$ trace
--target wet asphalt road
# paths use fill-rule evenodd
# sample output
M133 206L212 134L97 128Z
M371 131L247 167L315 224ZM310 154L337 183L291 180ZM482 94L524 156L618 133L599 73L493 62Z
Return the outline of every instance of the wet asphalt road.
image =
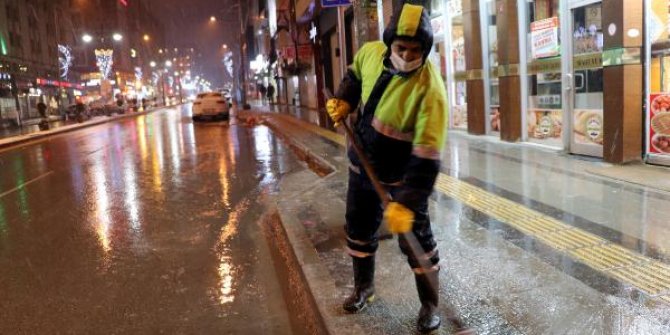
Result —
M182 110L169 109L53 137L48 140L0 152L0 334L127 334L131 333L284 334L294 333L267 245L260 227L267 200L273 196L277 179L283 174L303 167L264 125L251 128L223 123L192 124L185 106Z

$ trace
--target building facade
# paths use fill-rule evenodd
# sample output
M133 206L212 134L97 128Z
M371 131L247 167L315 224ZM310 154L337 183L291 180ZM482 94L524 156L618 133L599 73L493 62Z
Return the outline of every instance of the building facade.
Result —
M149 59L156 58L159 49L165 46L163 27L148 2L133 1L83 0L0 0L0 117L4 124L20 124L23 120L38 117L36 106L42 100L49 108L49 114L60 115L80 96L101 99L102 85L95 53L95 49L113 49L113 63L110 73L112 85L108 85L108 100L117 93L136 96L140 91L146 94L154 89L147 88L150 78Z

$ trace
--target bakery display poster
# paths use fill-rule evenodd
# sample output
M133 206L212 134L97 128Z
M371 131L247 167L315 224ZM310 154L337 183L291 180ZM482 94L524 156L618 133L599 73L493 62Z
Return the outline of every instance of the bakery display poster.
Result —
M574 142L578 144L591 145L596 145L603 146L603 135L604 131L603 122L603 110L585 109L575 109L573 115L574 115L573 124L573 134Z
M527 123L528 137L536 139L549 139L554 138L559 140L562 136L562 131L563 127L562 122L562 109L532 109L528 111Z
M649 152L651 153L665 155L670 155L670 94L660 93L652 93L650 96L650 102L649 115L648 119L650 124L649 130L650 134Z

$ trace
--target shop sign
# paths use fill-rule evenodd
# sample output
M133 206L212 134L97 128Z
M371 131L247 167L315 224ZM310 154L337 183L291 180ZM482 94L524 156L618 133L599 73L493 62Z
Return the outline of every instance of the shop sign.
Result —
M458 82L461 81L467 81L468 79L468 72L466 71L459 71L454 73L454 80Z
M649 128L649 137L650 141L648 151L653 154L670 155L670 94L662 93L652 93L650 96L650 102L649 115L648 119L650 123Z
M559 95L543 95L537 97L538 104L542 106L553 106L560 105L561 103L561 96Z
M68 82L54 80L41 78L37 78L35 83L39 86L51 86L65 88L76 88L83 89L82 85L75 84Z
M585 14L585 26L588 28L594 27L597 31L602 29L602 16L601 5L599 4L590 7L586 7ZM667 5L667 0L666 1L666 7Z
M602 53L591 53L589 54L584 54L574 57L573 62L573 66L575 70L579 70L598 69L603 67L603 58Z
M575 143L587 145L596 145L603 146L603 110L579 109L574 109L573 126L573 136Z
M533 75L533 74L548 73L561 73L561 61L559 57L554 58L546 59L532 61L528 66L528 74Z
M603 66L606 67L610 66L627 65L632 65L641 64L641 48L616 48L614 49L608 49L603 52Z
M313 54L311 45L301 45L299 46L298 47L298 55L299 59L305 59L309 60L312 56Z
M559 55L558 20L557 16L551 18L542 20L531 23L531 45L532 57L535 59L555 56Z
M295 59L296 53L295 54L295 49L293 46L289 46L287 47L283 47L280 52L280 56L285 59Z

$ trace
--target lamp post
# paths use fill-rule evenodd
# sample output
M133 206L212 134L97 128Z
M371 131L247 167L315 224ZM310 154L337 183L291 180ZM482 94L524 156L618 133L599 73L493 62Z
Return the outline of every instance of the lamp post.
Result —
M105 88L112 89L110 84L106 83L107 77L111 71L111 67L113 63L113 48L104 49L108 47L105 42L111 37L114 42L119 43L124 39L123 35L115 31L110 37L103 34L95 36L88 33L84 33L81 38L85 45L89 45L95 41L100 41L97 44L103 49L95 49L96 55L96 64L101 74L100 89L100 94L107 93L102 91ZM88 65L88 57L86 57L86 62Z
M225 10L221 12L225 14L234 9L237 9L239 22L239 60L240 58L238 74L235 78L240 105L245 109L249 108L247 101L246 91L248 83L247 80L246 68L247 54L247 44L245 40L245 34L246 18L243 14L242 7L242 2L241 0L229 7ZM217 20L210 20L210 22L214 22Z

